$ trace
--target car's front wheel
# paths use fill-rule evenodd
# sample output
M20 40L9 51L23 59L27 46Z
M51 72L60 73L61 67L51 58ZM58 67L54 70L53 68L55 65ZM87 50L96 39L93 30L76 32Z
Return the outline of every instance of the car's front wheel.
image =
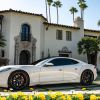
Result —
M13 89L16 90L20 90L25 88L29 86L29 81L30 83L29 76L26 72L21 70L17 70L17 71L12 72L9 77L8 80L8 87Z
M84 85L88 85L92 84L92 83L94 79L94 75L92 71L90 70L87 70L83 71L83 72L81 76L81 83Z

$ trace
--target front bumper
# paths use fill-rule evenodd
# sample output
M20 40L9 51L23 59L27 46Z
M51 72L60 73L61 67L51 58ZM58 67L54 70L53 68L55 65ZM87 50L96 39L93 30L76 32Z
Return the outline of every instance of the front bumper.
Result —
M8 81L9 73L6 73L0 72L0 87L8 87Z

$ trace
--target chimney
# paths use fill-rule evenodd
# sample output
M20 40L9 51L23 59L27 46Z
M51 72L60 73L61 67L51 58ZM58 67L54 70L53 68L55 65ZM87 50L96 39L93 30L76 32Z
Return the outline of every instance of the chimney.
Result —
M77 17L74 22L74 26L77 27L79 27L81 29L79 30L83 38L84 36L84 20L82 18L78 17Z
M77 27L85 29L84 28L84 22L82 18L78 17L77 17L74 22L74 26Z

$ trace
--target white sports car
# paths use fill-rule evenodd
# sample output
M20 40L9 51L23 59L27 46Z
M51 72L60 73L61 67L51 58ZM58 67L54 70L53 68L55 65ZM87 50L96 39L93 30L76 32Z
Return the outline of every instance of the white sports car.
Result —
M83 84L88 85L92 83L96 78L97 76L96 67L94 65L88 64L79 60L77 60L72 58L60 57L53 57L49 58L38 61L32 65L14 65L4 66L0 67L0 86L2 87L6 87L13 88L15 90L19 90L29 86L31 86L39 84L46 84L63 83L70 83L68 82L74 83L72 82L76 83L77 81L77 83L81 82Z

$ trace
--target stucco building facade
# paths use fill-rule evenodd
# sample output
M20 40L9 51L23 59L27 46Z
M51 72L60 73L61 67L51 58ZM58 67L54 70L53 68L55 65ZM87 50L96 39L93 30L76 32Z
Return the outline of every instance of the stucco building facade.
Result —
M27 13L29 12L16 11L11 9L9 10L0 11L0 30L1 32L4 36L6 40L6 45L4 48L0 48L0 56L4 58L8 58L9 60L9 64L30 64L36 60L50 56L67 56L82 60L86 62L87 62L87 60L86 55L79 55L77 49L77 43L85 36L97 38L100 36L100 31L96 30L88 29L84 29L84 22L80 17L76 18L73 26L61 25L60 24L48 23L46 18L40 14ZM100 55L98 52L97 63L98 69L100 69Z

